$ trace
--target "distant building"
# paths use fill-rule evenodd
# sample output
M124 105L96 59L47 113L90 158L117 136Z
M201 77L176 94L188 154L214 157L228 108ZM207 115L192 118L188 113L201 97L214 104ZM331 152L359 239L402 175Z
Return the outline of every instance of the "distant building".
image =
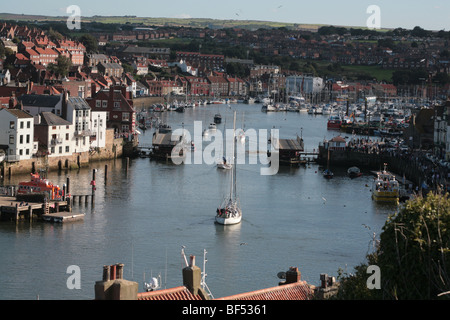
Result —
M187 64L191 66L200 70L219 71L223 71L224 67L225 57L222 55L203 54L196 52L177 52L176 57L177 61L183 61ZM205 75L200 72L199 73L200 76Z
M325 88L325 84L323 79L319 77L307 76L287 76L285 82L286 80L286 89L289 94L314 94L319 93Z
M279 66L269 65L256 65L250 68L250 78L258 78L265 74L279 74L280 72L280 68Z
M116 77L121 78L124 71L123 67L120 64L116 63L108 63L100 62L97 66L98 72L103 75L106 76L111 77Z

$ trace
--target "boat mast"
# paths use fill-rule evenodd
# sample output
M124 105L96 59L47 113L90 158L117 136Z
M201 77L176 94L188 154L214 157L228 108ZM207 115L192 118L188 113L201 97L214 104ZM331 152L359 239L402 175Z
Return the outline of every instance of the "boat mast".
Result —
M236 196L236 164L237 152L237 148L236 143L237 139L235 131L236 119L236 110L234 113L234 117L233 136L233 168L232 166L233 173L233 177L234 185L233 183L234 195L234 199L236 202L237 197Z

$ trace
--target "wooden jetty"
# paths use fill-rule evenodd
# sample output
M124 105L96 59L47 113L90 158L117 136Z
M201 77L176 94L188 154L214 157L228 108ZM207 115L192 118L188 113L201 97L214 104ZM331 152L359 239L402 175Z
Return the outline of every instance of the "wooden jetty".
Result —
M59 223L76 221L83 220L85 215L85 213L78 213L64 212L60 212L58 213L54 213L44 214L41 216L44 221L51 222Z
M315 157L319 154L314 152L306 152L304 149L304 144L303 139L297 136L296 139L271 139L270 143L271 143L276 150L278 150L279 156L279 165L293 166L304 165L311 162L315 161ZM271 151L268 151L268 156L270 156Z
M72 213L71 199L69 198L63 201L28 202L21 201L13 196L0 196L0 216L1 220L19 221L20 220L27 219L31 220L34 218L38 218L45 221L56 222L60 222L75 221L83 219L85 215L84 213Z

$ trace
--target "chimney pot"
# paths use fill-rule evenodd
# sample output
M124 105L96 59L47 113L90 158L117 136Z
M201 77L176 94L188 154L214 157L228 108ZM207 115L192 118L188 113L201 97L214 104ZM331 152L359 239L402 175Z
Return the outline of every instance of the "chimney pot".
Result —
M327 288L328 284L328 275L326 274L320 274L321 286L321 288Z
M110 279L111 280L115 280L116 278L116 265L113 265L109 268L111 268Z
M123 279L123 272L124 264L119 263L117 264L116 265L116 269L117 279Z
M110 266L103 266L103 281L108 281L110 278Z
M190 265L188 266L193 267L195 266L195 257L196 256L192 255L190 257Z

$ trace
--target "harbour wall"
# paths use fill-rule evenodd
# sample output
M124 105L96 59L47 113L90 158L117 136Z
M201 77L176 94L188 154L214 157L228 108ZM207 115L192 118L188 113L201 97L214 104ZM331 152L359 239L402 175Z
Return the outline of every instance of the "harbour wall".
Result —
M384 168L384 164L387 164L388 170L406 178L408 180L415 184L420 186L422 182L427 180L426 174L421 170L420 166L413 161L400 156L391 154L387 152L383 153L368 153L347 149L336 151L337 150L330 151L330 158L329 162L330 166L348 167L356 166L368 170L381 170ZM323 166L326 166L328 161L328 153L326 149L322 147L319 147L319 154L317 159L317 163Z

